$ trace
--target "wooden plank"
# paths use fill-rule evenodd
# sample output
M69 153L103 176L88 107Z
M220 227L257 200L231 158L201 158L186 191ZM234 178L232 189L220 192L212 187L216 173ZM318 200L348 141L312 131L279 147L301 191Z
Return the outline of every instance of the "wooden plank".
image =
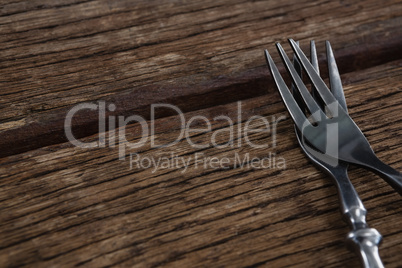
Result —
M276 147L272 141L273 133L261 132L248 135L252 143L269 144L268 148L260 149L245 145L244 132L241 137L243 145L224 148L211 147L196 150L184 139L174 146L163 148L151 148L149 141L141 148L126 151L126 161L118 160L118 147L87 149L77 148L68 143L50 146L0 159L0 262L5 266L64 266L83 265L96 267L109 265L150 267L157 266L252 266L267 265L271 267L333 267L358 266L357 258L345 248L343 240L349 229L340 217L336 190L329 179L311 165L298 148L292 124L281 102L272 102L271 94L245 100L241 102L242 120L238 124L238 103L231 103L184 114L187 120L196 115L202 115L211 120L212 130L203 134L192 134L191 139L199 144L209 142L216 131L230 129L228 122L213 119L220 115L229 116L235 123L235 130L240 125L244 130L246 120L254 115L261 115L272 121L271 116L288 118L277 124ZM402 119L400 114L401 104L402 60L373 68L344 75L345 92L351 115L363 130L379 157L397 169L402 170L401 131ZM402 205L400 196L380 178L361 169L351 168L350 176L369 212L368 223L385 237L379 251L386 267L400 267L402 263L399 253L402 249ZM286 160L286 168L274 167L262 169L245 167L224 169L196 166L194 153L202 153L204 157L229 158L232 164L238 154L243 158L248 152L251 157L265 158L270 151ZM134 167L130 170L128 153L137 153L144 159L175 155L183 157L193 157L187 170L177 167L160 169ZM157 143L174 141L181 131L179 117L173 116L155 120ZM128 141L137 142L140 138L140 125L127 125L126 134ZM216 135L219 145L228 142L228 133ZM256 120L251 126L263 129L262 120ZM95 135L81 140L87 142L99 140Z
M0 25L0 89L0 157L14 154L66 141L63 126L65 115L73 105L81 102L103 100L119 104L117 113L126 115L136 113L146 116L152 103L166 102L178 105L184 111L192 111L266 94L270 81L262 53L263 49L273 47L273 43L291 37L302 41L304 45L311 39L321 42L326 39L331 39L342 73L401 58L400 46L402 38L401 22L402 6L399 1L385 1L380 4L373 0L356 3L352 1L331 2L325 1L300 1L296 4L278 1L231 1L227 0L194 2L148 1L79 1L74 0L48 1L4 1L1 8ZM98 118L96 113L84 113L76 118L74 131L79 138L98 133ZM158 117L169 116L169 113L160 113Z

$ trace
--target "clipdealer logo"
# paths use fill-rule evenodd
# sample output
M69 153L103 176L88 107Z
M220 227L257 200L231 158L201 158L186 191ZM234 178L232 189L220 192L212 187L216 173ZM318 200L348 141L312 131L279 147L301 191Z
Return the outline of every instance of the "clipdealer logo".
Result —
M84 103L76 105L67 113L64 124L65 134L70 143L77 147L90 149L95 148L109 147L114 148L117 142L118 160L126 160L128 154L130 168L152 169L152 173L162 169L181 169L182 173L186 172L191 165L195 168L214 169L245 168L279 168L284 169L286 166L285 159L279 157L272 151L276 146L277 141L276 136L277 124L287 118L283 115L277 116L271 116L270 121L264 116L254 115L246 120L242 117L242 106L240 100L237 104L236 121L226 115L219 115L211 119L202 115L197 115L187 118L178 107L171 104L161 103L150 105L150 121L139 115L123 116L110 115L106 119L106 113L116 111L116 105L112 103L108 104L102 100L97 103ZM228 147L262 149L268 149L263 158L252 157L249 152L241 154L237 152L231 157L216 157L206 156L202 153L198 153L185 157L172 153L168 156L144 156L139 153L141 147L147 145L151 148L164 148L173 147L180 142L187 142L192 148L200 150L214 147L220 149ZM99 119L99 137L97 141L84 142L75 138L72 131L72 124L75 114L86 110L98 111ZM180 131L175 140L164 143L158 143L158 135L155 131L155 115L157 109L169 109L177 114L180 124ZM126 126L130 123L137 123L141 129L140 138L135 142L127 140L126 131ZM269 134L271 138L262 144L253 142L250 136L262 132ZM226 121L226 127L214 130L212 126L215 121ZM194 141L194 137L204 133L209 134L210 138L206 141ZM222 136L228 138L222 143ZM253 128L256 124L259 128Z

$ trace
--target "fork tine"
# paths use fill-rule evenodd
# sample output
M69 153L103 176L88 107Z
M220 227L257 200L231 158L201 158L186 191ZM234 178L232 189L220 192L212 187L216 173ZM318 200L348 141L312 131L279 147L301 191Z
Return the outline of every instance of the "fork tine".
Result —
M312 40L310 42L310 57L311 63L318 75L319 73L320 75L318 60L317 52L315 42L316 41ZM325 105L319 96L319 94L315 86L313 84L312 87L312 95L313 97L317 102L323 111L325 111Z
M317 52L314 40L313 39L310 43L310 54L312 66L313 66L317 73L318 74L320 74L318 62Z
M324 82L311 64L307 58L301 50L297 45L293 39L289 39L289 41L295 53L299 59L302 65L310 79L320 95L327 106L335 102L336 102L336 100Z
M319 68L318 61L317 52L314 40L310 40L310 60L314 68L318 74L320 73ZM300 77L301 79L302 77L302 68L299 61L295 55L294 53L293 55L293 65L297 72ZM294 84L292 82L292 91L294 96L300 107L304 107L304 103L303 103L299 100L301 97L300 92L296 89ZM312 95L314 99L315 99L323 111L325 109L324 108L321 101L317 98L319 95L313 84L312 89ZM296 41L296 43L299 47L299 41Z
M337 66L333 52L329 41L326 41L327 58L328 62L328 67L330 83L331 90L334 96L338 101L339 103L344 109L347 113L347 106L345 98L341 80Z
M268 51L269 50L265 50L265 54L267 62L270 68L269 68L271 73L278 88L283 101L289 112L289 113L297 127L301 130L308 120L296 102L291 93L286 85L275 64Z
M306 108L304 103L302 99L302 97L300 93L297 89L294 83L293 82L291 87L292 89L292 93L295 99L302 111L305 111ZM296 56L293 53L293 65L301 79L302 77L302 68L300 63ZM297 45L299 45L299 41L296 41Z
M318 122L323 115L320 108L311 95L298 74L282 47L279 43L276 43L277 48L280 54L285 65L291 76L294 83L301 94L302 97L315 122Z

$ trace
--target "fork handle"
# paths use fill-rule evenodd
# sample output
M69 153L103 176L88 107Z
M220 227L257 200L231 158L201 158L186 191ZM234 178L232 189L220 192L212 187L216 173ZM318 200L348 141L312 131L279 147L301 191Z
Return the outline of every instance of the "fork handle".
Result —
M392 187L402 196L402 174L388 165L383 162L378 158L374 155L372 158L370 167L369 165L365 166L372 170L380 176Z
M378 250L378 247L382 240L382 236L376 229L370 228L366 222L366 217L367 211L352 184L347 174L347 166L344 168L332 169L331 172L326 171L334 180L338 189L338 192L341 205L341 211L344 217L344 218L352 229L347 236L347 243L353 247L360 258L361 262L363 268L382 268L384 267L380 258Z
M382 236L380 234L376 229L370 228L365 228L361 229L350 231L347 237L348 240L360 254L359 254L363 268L383 268L384 266L380 258L378 250L378 246L382 240Z

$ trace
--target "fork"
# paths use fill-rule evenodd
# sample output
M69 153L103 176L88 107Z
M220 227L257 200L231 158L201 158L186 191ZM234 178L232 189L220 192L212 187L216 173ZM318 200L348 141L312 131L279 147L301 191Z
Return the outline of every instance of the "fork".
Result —
M304 153L312 162L315 165L329 175L333 180L337 187L339 197L341 205L341 211L345 219L352 229L347 236L347 241L354 247L358 254L362 263L362 267L367 268L377 268L384 267L380 258L378 251L378 246L382 239L381 234L375 229L369 228L366 222L366 216L367 212L354 187L349 179L347 174L348 164L341 161L335 166L324 159L319 159L309 152L313 150L307 143L303 143L300 131L295 126L295 131L297 139ZM327 40L326 45L330 83L332 92L339 103L347 113L347 107L338 70L330 44ZM317 73L319 73L318 60L314 41L311 41L310 48L311 51L310 56L312 64ZM292 91L295 98L303 111L305 108L296 89L292 84ZM301 77L302 70L297 58L294 57L293 64L299 75ZM319 102L315 87L312 91L314 99Z
M279 53L292 79L293 83L297 89L308 111L311 115L307 117L289 90L270 55L266 49L265 52L266 58L272 75L278 88L283 101L289 112L296 126L301 132L302 142L308 141L316 149L309 152L320 158L329 158L325 161L330 161L333 166L338 164L338 160L340 160L366 168L378 174L402 196L402 174L381 161L375 154L366 138L359 128L331 92L294 40L289 39L290 44L301 65L312 83L322 102L323 110L307 89L285 52L279 43L276 44Z

